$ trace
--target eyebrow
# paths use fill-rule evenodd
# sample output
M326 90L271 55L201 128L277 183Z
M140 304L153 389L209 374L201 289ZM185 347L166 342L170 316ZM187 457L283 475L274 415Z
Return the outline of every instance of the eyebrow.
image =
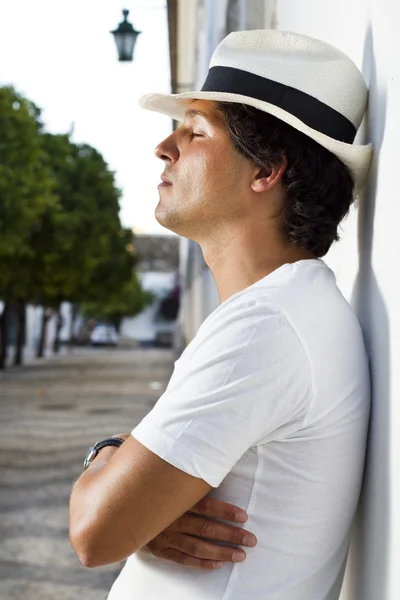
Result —
M201 111L193 109L187 109L184 114L184 116L188 118L192 118L196 116L200 116L204 118L209 121L210 120L208 116L204 113Z

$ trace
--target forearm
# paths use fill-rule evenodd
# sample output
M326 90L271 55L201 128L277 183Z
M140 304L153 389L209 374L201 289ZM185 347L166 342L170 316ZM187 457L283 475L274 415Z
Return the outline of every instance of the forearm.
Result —
M108 446L102 449L90 465L81 475L75 483L71 492L70 505L70 538L72 546L78 555L82 563L89 567L93 565L87 551L83 547L82 542L86 540L93 535L94 531L101 523L101 517L98 502L102 495L103 491L101 483L103 469L119 449L118 447Z

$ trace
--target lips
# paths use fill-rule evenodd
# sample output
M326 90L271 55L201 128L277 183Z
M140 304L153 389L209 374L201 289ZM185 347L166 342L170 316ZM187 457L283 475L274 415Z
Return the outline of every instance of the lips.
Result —
M161 188L168 187L172 186L172 183L163 175L161 175L161 179L162 181L158 186L159 190Z

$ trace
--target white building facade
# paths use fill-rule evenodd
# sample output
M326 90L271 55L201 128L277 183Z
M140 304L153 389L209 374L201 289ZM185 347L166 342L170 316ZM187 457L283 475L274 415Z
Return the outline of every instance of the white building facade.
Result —
M180 0L178 14L178 92L201 86L205 79L211 54L223 36L233 30L265 28L294 31L322 39L338 47L349 55L361 70L370 90L368 114L357 139L358 143L371 140L375 148L374 158L364 195L355 205L341 227L341 241L335 244L324 259L335 272L338 285L355 310L362 326L370 359L373 388L373 407L368 458L364 489L356 521L341 600L398 600L400 596L400 576L398 566L400 558L400 402L400 372L396 373L395 366L400 359L400 281L398 277L399 251L397 214L400 220L400 204L398 200L396 159L400 156L397 134L400 130L400 40L398 33L400 18L400 4L392 0L324 0L217 0ZM181 273L183 288L181 319L185 344L190 341L203 321L219 303L214 279L204 262L199 246L187 240L181 240Z

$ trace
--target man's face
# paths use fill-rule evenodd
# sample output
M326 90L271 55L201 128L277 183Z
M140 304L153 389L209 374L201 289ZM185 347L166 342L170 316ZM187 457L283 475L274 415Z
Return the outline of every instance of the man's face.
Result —
M170 182L159 185L160 200L155 211L156 220L165 227L181 235L198 241L218 230L229 222L240 219L246 212L246 195L248 178L245 176L250 173L251 163L235 150L221 116L212 101L194 100L187 109L185 119L181 127L158 145L155 151L157 157L164 161L163 177Z

